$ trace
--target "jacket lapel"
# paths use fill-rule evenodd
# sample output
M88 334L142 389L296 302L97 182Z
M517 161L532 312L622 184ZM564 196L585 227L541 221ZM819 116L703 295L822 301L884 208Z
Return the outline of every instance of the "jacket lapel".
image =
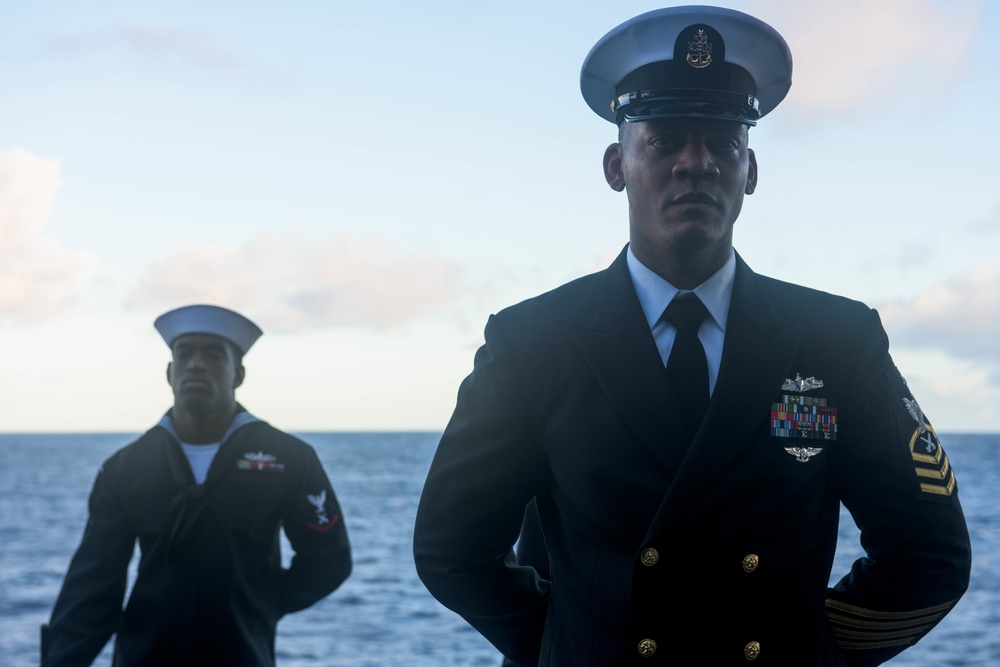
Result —
M662 361L633 287L627 266L625 250L603 274L590 331L573 331L572 336L608 398L628 425L651 452L672 475L680 466L687 443L680 442L678 436L683 431L680 412L666 408L678 404L679 396L667 380Z
M801 327L783 325L774 304L757 277L737 254L737 268L719 375L706 417L690 449L649 530L648 537L659 531L713 486L717 477L726 472L768 414L775 395L789 372L803 332Z

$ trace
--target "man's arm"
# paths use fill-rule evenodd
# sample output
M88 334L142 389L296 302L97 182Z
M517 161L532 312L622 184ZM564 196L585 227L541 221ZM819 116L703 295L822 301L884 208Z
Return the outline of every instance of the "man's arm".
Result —
M284 531L295 552L289 568L282 573L279 613L283 615L306 608L333 592L350 574L352 566L350 546L340 507L331 484L312 448L305 445L307 450L301 484L293 491L283 518Z
M118 627L126 585L128 565L134 550L135 536L122 511L116 496L113 476L107 472L107 462L98 475L89 499L89 517L81 543L71 562L51 616L43 660L45 667L90 665Z
M867 556L855 562L850 572L828 593L827 612L832 631L852 667L878 665L920 640L957 602L967 588L971 563L971 547L953 470L933 428L888 355L886 339L873 312L878 331L877 343L861 352L859 381L854 388L859 395L856 412L843 414L843 449L837 457L837 482L841 497L861 531L861 542Z
M446 606L460 614L503 653L524 667L537 664L548 601L549 583L538 578L533 568L518 566L512 552L527 506L544 480L547 467L526 407L522 368L517 368L517 357L509 352L499 318L492 317L486 329L486 344L477 351L473 373L462 382L455 411L443 435L428 474L417 513L414 538L414 555L418 574L431 593Z

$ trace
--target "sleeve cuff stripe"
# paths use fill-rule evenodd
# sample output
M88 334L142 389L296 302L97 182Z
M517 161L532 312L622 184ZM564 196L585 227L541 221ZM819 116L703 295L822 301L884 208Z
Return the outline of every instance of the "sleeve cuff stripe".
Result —
M901 630L905 628L924 628L939 621L944 614L937 614L910 621L860 621L843 617L837 614L827 614L827 619L835 630L839 627L860 632L885 632L891 630Z
M880 620L876 621L856 619L829 612L828 611L827 617L830 623L835 626L839 626L857 629L896 629L922 627L932 624L940 619L944 615L941 613L924 616L917 618L900 621L892 621Z
M834 610L869 619L892 619L902 621L908 619L918 623L922 616L928 616L940 612L945 612L955 605L956 599L931 607L902 611L882 611L869 609L827 598L826 605L829 610Z
M841 649L854 650L870 650L884 648L889 648L910 645L910 640L898 640L877 642L863 642L837 641L838 644Z
M833 627L832 631L835 637L852 639L862 641L882 641L894 638L900 638L915 639L920 636L930 628L929 624L916 627L911 627L904 630L893 631L889 630L881 631L862 631L850 630Z

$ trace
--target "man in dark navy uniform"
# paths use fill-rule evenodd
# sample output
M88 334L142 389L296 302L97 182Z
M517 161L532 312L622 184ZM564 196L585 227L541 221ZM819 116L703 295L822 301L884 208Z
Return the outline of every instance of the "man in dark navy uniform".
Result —
M114 666L273 666L276 624L283 615L308 607L336 589L351 571L350 547L337 499L313 448L254 417L235 401L235 390L244 380L243 356L262 333L254 323L236 312L214 306L196 305L172 310L154 322L173 355L166 374L174 395L174 405L154 428L104 462L90 497L90 514L81 544L70 565L47 630L43 628L42 665L49 667L89 665L115 633ZM142 550L137 579L123 611L126 573L137 539ZM284 530L295 552L290 568L283 570L278 531Z
M745 200L758 186L757 158L748 143L748 129L783 100L791 84L791 57L784 39L769 25L738 11L709 7L679 7L646 13L615 28L597 43L584 62L580 86L590 108L618 126L618 139L603 155L607 183L628 198L630 243L610 267L493 315L428 474L416 520L414 550L419 575L435 597L464 617L519 667L758 664L791 667L880 664L919 640L954 606L969 584L970 544L953 471L932 426L888 355L888 342L876 312L860 303L753 273L733 249L733 228ZM828 589L842 503L858 523L866 555ZM547 554L548 577L519 562L511 552L532 498Z

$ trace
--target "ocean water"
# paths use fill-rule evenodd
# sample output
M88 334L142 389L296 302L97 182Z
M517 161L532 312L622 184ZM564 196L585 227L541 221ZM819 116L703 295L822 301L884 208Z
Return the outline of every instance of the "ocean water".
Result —
M338 591L312 608L285 618L279 625L277 646L280 667L387 667L500 666L499 654L460 618L437 603L417 579L411 556L412 529L419 493L439 435L435 433L307 433L298 435L314 446L332 480L343 509L354 550L355 572ZM136 437L125 434L0 435L0 663L1 667L38 664L38 627L46 621L86 519L86 500L98 466L107 456ZM972 667L1000 666L1000 503L1000 436L954 435L941 437L956 471L973 542L974 562L970 590L951 614L919 644L888 663L895 667L953 666ZM861 553L853 523L844 512L834 575L835 581ZM110 664L110 644L94 664L104 667Z

